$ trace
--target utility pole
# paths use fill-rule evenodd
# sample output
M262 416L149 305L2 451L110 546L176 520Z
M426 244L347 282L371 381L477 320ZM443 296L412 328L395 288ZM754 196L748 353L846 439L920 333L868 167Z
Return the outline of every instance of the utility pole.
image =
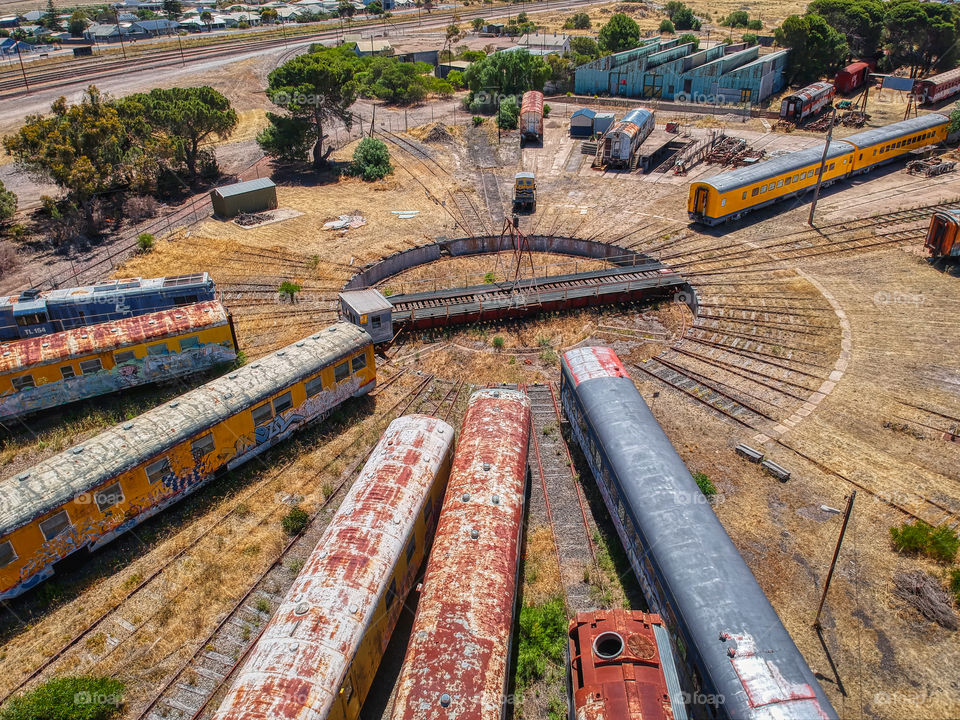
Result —
M181 56L182 67L183 66L185 66L185 60L183 51L181 38L179 34L178 33L177 37L179 49Z
M30 88L28 83L24 65L21 52L20 47L21 40L17 38L15 48L16 46L20 66L23 79L26 90L29 92Z
M122 30L120 25L118 8L115 5L113 8L114 10L117 28L123 55L124 59L128 59L125 52L125 46L123 41L123 37Z
M814 217L820 191L823 180L823 174L827 159L829 149L832 139L832 134L836 118L836 108L833 108L830 122L828 127L827 134L819 168L817 183L815 187L813 199L808 219L808 223L812 228L814 224Z
M855 489L847 499L847 504L844 512L844 516L840 532L826 580L814 622L813 627L817 629L821 629L820 618L827 594L830 585L844 537L852 511L853 505L857 492Z

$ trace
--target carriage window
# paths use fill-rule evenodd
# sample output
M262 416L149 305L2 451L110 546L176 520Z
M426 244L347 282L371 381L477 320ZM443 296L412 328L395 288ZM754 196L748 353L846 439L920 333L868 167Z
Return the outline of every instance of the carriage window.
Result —
M114 361L116 365L118 365L135 360L135 355L134 351L126 351L114 353Z
M6 541L0 545L0 568L5 567L17 559L17 556L13 549L11 541Z
M828 169L828 171L830 171L834 170L835 166L835 163L831 163Z
M721 205L722 207L726 205L726 198L723 198L721 201Z
M274 412L278 415L292 407L292 401L291 392L288 391L274 400L273 402Z
M80 363L80 370L82 374L89 374L99 372L102 368L102 364L99 358L82 361Z
M341 687L341 692L344 696L344 700L345 704L349 704L353 697L354 692L353 689L352 679L348 676L342 688Z
M43 535L47 541L52 540L70 527L70 523L66 511L61 511L40 523L40 528Z
M785 185L787 185L791 184L792 179L789 177L787 177L784 182Z
M755 188L757 187L753 188L752 193L751 195L754 196L758 195L759 191L759 188Z
M163 355L168 353L168 349L166 343L159 343L147 347L147 354L152 356Z
M423 511L423 515L426 522L429 520L432 514L433 510L433 502L432 497L428 497L426 500Z
M318 376L306 382L305 387L306 397L312 397L321 392L323 388L321 376Z
M352 372L356 373L366 367L366 356L362 354L357 356L352 359L351 364Z
M180 352L183 352L189 349L194 349L199 348L199 339L196 335L191 337L185 338L179 341Z
M164 457L146 466L145 471L149 483L154 483L172 472L171 466L168 458Z
M215 447L214 439L211 433L207 433L191 443L191 450L194 456L202 457L212 452Z
M371 318L371 327L374 329L379 329L381 326L381 316L377 315Z
M416 536L414 535L411 539L406 549L406 560L408 564L414 555L416 547Z
M20 391L26 389L35 387L35 382L31 373L23 376L10 378L11 380L14 391Z
M742 195L742 200L746 200L747 196L747 194L745 190Z
M805 172L804 172L800 174L800 179L802 180L806 178L807 173Z
M766 192L767 190L767 186L765 185L760 188L760 193L762 194Z
M349 370L348 363L345 361L335 367L334 371L335 381L338 383L345 379L349 376Z
M776 187L779 188L783 186L783 180L779 180L781 181L778 181Z
M800 178L800 176L798 175L794 175L793 178L793 182L797 182Z
M123 494L119 482L117 482L101 490L94 493L94 498L98 508L102 513L123 500Z
M64 380L76 377L76 374L75 370L72 366L68 365L60 368L61 375Z
M390 609L397 596L396 579L392 579L387 591L386 598L386 607L388 611Z
M273 415L272 409L270 403L266 403L251 410L254 425L257 427L266 423L272 419Z

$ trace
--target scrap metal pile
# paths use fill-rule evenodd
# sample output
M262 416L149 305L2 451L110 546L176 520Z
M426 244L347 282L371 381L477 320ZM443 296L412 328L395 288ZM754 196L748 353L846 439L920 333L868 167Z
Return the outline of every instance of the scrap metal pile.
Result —
M956 161L948 161L938 157L930 157L923 159L913 160L907 163L906 168L908 173L914 175L923 175L927 177L932 177L955 171Z

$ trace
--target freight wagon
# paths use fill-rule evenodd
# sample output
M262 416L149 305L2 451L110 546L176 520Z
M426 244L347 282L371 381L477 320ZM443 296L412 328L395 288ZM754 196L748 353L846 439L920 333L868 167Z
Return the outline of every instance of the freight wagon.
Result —
M0 482L0 600L18 596L54 574L55 563L82 549L94 550L218 476L268 449L311 421L319 420L348 399L371 391L377 379L370 336L350 323L338 323L187 393L132 420L127 421Z
M627 113L624 118L604 134L598 145L598 158L601 165L613 167L631 167L638 148L654 129L655 119L652 111L641 108L637 108Z
M568 702L571 720L687 720L687 714L671 647L669 632L658 615L637 611L612 609L578 613L569 624L568 635L569 665Z
M178 308L11 342L0 346L0 421L137 386L159 382L200 372L236 359L237 345L231 317L218 301L209 301Z
M746 720L833 718L838 717L799 650L677 453L612 349L603 347L586 347L565 352L561 366L561 398L575 441L580 446L651 612L659 614L668 630L684 693L701 699L687 709L696 717L725 717Z
M527 91L522 97L519 121L521 145L525 142L542 142L543 136L543 125L544 99L542 93L537 91Z
M960 68L956 68L915 82L914 91L919 104L932 104L952 96L960 92Z
M831 104L836 92L836 88L833 84L826 82L818 82L810 85L793 94L787 96L782 99L780 111L780 119L799 124L806 119L817 114L825 107Z
M740 218L752 211L787 198L798 197L816 185L823 153L822 146L790 153L750 166L723 173L705 180L691 183L688 200L688 215L691 221L712 225ZM882 127L867 130L830 143L823 172L823 186L857 175L870 172L875 168L909 154L911 150L941 142L946 139L949 120L943 115L932 113Z
M500 720L508 713L507 690L527 478L527 456L530 433L530 403L524 392L501 389L484 389L471 395L461 430L434 543L427 566L417 612L397 686L391 720Z
M243 664L213 720L353 720L358 717L407 596L414 583L432 536L450 471L454 431L447 423L432 417L413 415L395 419L389 426L287 594Z
M932 258L951 257L960 257L960 238L958 234L960 230L960 210L936 211L932 217L925 240L924 246L931 254Z
M870 73L870 64L863 62L857 62L849 65L839 71L835 77L834 84L838 93L846 94L851 93L866 84L868 78Z
M10 340L47 334L73 328L101 323L215 299L215 285L206 272L191 275L144 279L139 278L106 281L96 285L43 292L33 289L25 291L19 295L0 298L0 340Z

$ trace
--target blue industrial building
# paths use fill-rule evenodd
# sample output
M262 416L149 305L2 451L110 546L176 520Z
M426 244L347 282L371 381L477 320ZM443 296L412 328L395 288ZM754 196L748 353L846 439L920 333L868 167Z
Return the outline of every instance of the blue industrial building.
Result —
M787 49L761 56L757 46L730 52L725 44L695 51L693 43L678 45L676 39L665 40L654 38L646 41L640 47L597 59L576 69L575 90L580 95L614 95L626 97L714 103L759 103L784 87Z

